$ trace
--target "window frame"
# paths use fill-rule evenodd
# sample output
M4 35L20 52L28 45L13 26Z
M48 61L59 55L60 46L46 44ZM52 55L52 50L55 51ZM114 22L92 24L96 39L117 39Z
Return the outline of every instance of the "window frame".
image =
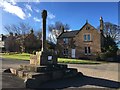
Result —
M68 55L68 49L63 49L63 55Z
M63 40L64 44L68 44L69 42L68 38L63 38Z
M85 55L91 55L91 47L90 46L86 46L85 45L84 50Z
M83 35L83 39L85 40L82 41L92 41L91 36L91 34L89 33L87 33Z

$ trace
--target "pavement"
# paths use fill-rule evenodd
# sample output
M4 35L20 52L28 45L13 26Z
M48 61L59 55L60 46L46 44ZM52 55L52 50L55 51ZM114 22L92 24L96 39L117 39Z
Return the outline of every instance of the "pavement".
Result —
M77 68L80 73L81 71L83 75L78 75L75 77L70 78L62 79L51 81L44 83L39 87L42 88L51 88L63 90L72 89L79 89L80 87L80 90L83 88L83 90L86 88L102 88L102 90L105 88L111 89L111 90L120 88L120 80L119 82L120 78L118 77L120 70L119 72L118 66L119 68L119 63L104 63L102 64L94 64L90 65L86 64L68 64L68 67L73 68ZM14 68L24 64L29 64L29 61L14 60L8 59L1 59L0 61L2 61L2 68L0 70L0 76L2 76L2 79L0 79L2 83L2 86L3 90L7 88L7 89L9 88L16 89L20 88L20 90L22 89L26 90L25 88L25 84L23 80L22 79L15 76L10 73L8 73L2 72L6 69L11 68L9 67L14 67Z

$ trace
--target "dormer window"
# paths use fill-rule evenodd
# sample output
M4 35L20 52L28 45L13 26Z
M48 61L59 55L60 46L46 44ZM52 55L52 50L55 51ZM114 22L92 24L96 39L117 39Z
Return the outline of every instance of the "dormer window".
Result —
M64 44L68 44L68 38L64 38L64 40L63 38Z

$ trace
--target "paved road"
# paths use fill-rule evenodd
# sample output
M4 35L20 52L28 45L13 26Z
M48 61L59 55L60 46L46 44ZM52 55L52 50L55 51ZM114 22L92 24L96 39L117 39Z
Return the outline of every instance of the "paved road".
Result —
M73 64L69 64L68 66L73 68L77 68L79 72L81 72L85 75L94 77L107 79L111 80L116 81L120 80L120 77L117 75L120 75L120 69L117 68L120 67L120 63L105 63L103 64L98 64L94 65L96 64L90 65L83 65L75 64L77 65Z
M77 68L79 72L81 72L85 75L83 76L79 75L75 77L71 78L64 79L53 81L51 81L41 85L40 87L43 88L53 88L60 89L77 88L109 88L114 89L119 87L120 82L118 82L118 71L119 73L118 67L118 63L107 63L103 64L91 65L69 64L68 67L70 67ZM2 67L0 71L2 72L2 79L1 78L0 80L2 80L3 83L2 86L4 88L25 88L25 86L24 81L19 78L15 76L10 74L11 73L3 73L3 69L4 70L11 67L17 67L22 64L29 64L29 61L25 61L15 60L2 59Z

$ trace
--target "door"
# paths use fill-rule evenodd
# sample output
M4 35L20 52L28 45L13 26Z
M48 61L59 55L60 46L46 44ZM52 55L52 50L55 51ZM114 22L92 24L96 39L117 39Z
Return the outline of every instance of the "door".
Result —
M74 58L75 58L75 49L72 49L71 53L71 57Z

